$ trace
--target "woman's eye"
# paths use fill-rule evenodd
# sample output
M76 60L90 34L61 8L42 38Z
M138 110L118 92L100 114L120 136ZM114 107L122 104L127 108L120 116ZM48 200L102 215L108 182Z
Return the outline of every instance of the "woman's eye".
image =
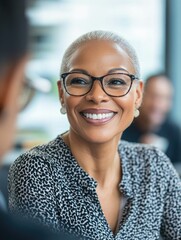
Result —
M126 82L122 79L110 79L107 84L107 85L116 86L121 86L126 85Z
M86 80L82 78L73 78L70 83L72 85L84 85L88 84Z

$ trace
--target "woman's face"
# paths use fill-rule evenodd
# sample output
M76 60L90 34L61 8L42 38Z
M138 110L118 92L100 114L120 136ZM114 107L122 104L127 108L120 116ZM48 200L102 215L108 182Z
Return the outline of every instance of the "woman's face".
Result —
M116 139L120 138L123 131L129 126L133 119L135 108L140 106L142 95L142 82L137 83L133 81L132 87L128 94L122 97L110 97L104 92L99 81L95 81L91 91L84 96L71 96L66 93L60 81L59 83L58 81L59 93L61 100L65 105L70 125L70 132L78 137L89 142L96 143L102 143L114 139L116 136ZM118 45L110 41L96 40L91 40L76 50L70 60L69 67L70 65L69 71L72 71L76 69L81 69L93 76L99 77L107 74L110 70L114 72L122 72L134 74L134 69L129 57L125 51L121 49ZM97 116L99 116L97 120Z

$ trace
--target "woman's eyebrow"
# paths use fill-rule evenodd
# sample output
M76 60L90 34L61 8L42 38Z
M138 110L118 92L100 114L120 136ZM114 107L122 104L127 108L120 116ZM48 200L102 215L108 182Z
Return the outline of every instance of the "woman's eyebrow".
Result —
M128 73L128 71L126 69L122 68L114 68L110 70L109 69L108 73L112 73L116 71L123 71Z
M111 69L107 72L108 74L113 73L116 71L119 71L129 73L126 69L122 68L115 68ZM76 69L71 69L70 72L78 72L86 74L89 74L89 72L84 69L78 68L74 68Z
M83 69L75 68L76 69L71 69L70 73L71 72L79 72L87 74L89 73L87 71Z

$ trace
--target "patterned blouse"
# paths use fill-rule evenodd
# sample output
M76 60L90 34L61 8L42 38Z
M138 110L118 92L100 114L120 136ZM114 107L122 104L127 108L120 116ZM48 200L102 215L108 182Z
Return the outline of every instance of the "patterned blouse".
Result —
M121 158L123 176L119 186L121 192L126 202L122 210L117 233L113 234L106 220L100 205L96 191L97 183L80 167L69 149L60 136L47 144L40 146L34 148L22 155L15 161L10 170L9 181L9 189L10 197L9 204L10 210L14 213L18 212L37 219L42 223L47 225L53 229L58 230L62 229L75 234L94 240L156 240L162 235L163 239L177 240L181 239L181 182L176 172L167 157L161 152L153 147L121 141L119 145L119 151Z

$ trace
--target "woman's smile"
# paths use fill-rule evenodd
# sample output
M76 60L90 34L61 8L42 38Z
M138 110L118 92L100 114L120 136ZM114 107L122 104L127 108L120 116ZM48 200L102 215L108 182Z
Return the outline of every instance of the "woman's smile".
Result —
M95 124L97 125L104 124L111 121L113 118L113 117L118 113L111 110L105 109L96 109L90 108L92 109L86 109L80 112L80 115L89 123Z

